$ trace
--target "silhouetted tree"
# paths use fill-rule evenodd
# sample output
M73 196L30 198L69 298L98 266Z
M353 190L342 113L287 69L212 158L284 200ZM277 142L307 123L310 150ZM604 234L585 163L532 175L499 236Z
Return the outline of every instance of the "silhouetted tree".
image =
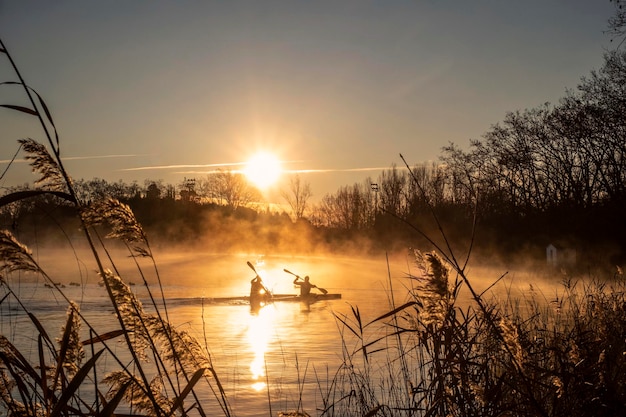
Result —
M148 185L146 192L146 198L149 199L155 200L160 198L161 192L161 191L159 187L156 183L152 182L152 183Z
M238 207L245 206L254 201L260 201L262 196L259 190L248 182L244 175L227 170L228 171L221 171L211 174L207 177L207 187L210 201L227 206L235 211Z
M609 19L608 24L609 28L609 32L613 35L619 40L618 47L622 46L624 41L626 38L626 0L608 0L615 5L615 14Z
M379 186L380 202L382 210L388 213L402 218L406 213L407 203L407 177L405 172L399 172L395 164L394 164L390 170L383 171L378 182Z
M406 211L408 216L412 217L418 214L428 211L428 206L436 207L445 204L445 187L446 183L445 172L442 168L438 167L433 163L429 165L423 164L414 166L411 170L411 176L405 180L406 183L407 207Z
M614 51L606 54L604 66L597 71L592 71L590 78L583 78L576 94L570 93L561 101L561 105L555 110L555 118L560 130L569 137L571 142L579 148L580 158L588 167L589 175L587 187L588 193L587 200L594 203L609 201L624 203L626 196L626 52Z
M310 185L308 182L303 182L300 176L297 174L289 178L289 191L282 191L281 194L282 198L288 203L296 220L302 219L306 210L308 207L308 202L312 195Z
M373 225L376 207L375 206L375 197L370 187L371 180L367 180L365 183L342 187L334 194L327 194L317 206L314 221L317 225L345 230L365 230Z

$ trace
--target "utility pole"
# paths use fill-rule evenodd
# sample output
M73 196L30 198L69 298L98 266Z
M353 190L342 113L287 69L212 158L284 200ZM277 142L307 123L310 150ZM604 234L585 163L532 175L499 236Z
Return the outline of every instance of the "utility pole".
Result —
M371 190L374 192L375 196L375 200L374 219L374 224L376 223L376 219L378 211L378 195L379 187L378 183L371 183L370 186Z

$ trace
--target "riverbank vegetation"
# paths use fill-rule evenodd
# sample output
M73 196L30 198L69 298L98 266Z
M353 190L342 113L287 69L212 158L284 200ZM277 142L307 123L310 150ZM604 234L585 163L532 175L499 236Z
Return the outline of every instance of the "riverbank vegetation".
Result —
M212 179L204 196L199 184L185 183L181 191L152 181L144 187L101 181L73 181L62 162L56 126L46 103L24 80L1 41L0 55L8 59L19 81L8 81L1 86L23 88L29 105L2 104L3 108L34 116L42 126L46 145L29 138L18 142L38 181L32 186L12 188L0 198L4 230L0 233L1 307L22 314L36 331L35 355L26 355L5 335L0 335L0 404L9 416L93 416L134 415L167 416L208 415L198 392L210 392L224 415L232 415L228 394L214 369L207 346L171 326L148 236L154 233L156 240L195 240L229 249L302 245L303 251L338 247L347 248L366 237L372 251L408 246L435 250L413 250L417 272L409 274L406 300L391 300L388 313L366 319L354 305L351 315L336 315L342 333L344 365L317 379L324 404L320 410L296 410L290 415L357 416L611 416L623 414L626 403L626 295L621 268L614 273L582 282L566 275L560 293L548 295L532 292L526 299L496 299L475 290L459 253L485 255L497 246L501 258L523 248L538 249L556 238L585 249L586 262L624 260L625 157L626 153L626 53L607 52L605 65L556 105L510 114L465 152L453 144L443 151L442 164L393 167L376 179L342 188L305 212L300 205L293 216L249 208L250 190L240 197L218 193L220 186L242 180L227 171ZM114 329L96 329L22 242L37 243L36 236L50 224L61 239L81 238L89 248L117 321ZM67 319L58 340L51 336L39 317L29 311L13 288L16 282L35 273L68 304ZM132 280L144 283L149 292L149 309L136 298L129 284L131 277L121 276L105 239L115 239L137 264ZM469 305L458 303L460 293L468 293ZM94 390L88 394L78 388L88 381ZM230 233L218 236L217 225ZM148 274L158 285L147 285ZM100 366L106 357L106 375Z
M379 318L365 319L356 307L352 314L338 317L344 328L344 364L326 388L326 415L392 416L622 416L626 400L624 373L626 369L626 289L623 279L585 282L566 280L558 294L548 296L531 290L524 299L506 298L497 300L489 294L475 294L462 269L457 271L436 254L415 252L417 271L408 278L412 281L407 300ZM467 307L458 302L460 292L470 291L473 302Z

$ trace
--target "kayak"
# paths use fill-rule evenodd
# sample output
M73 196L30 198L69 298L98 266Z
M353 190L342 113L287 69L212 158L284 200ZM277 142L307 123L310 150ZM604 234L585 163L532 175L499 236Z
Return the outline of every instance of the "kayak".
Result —
M308 302L313 302L327 300L332 300L341 299L341 294L337 293L332 293L320 294L314 293L316 294L310 294L306 296L295 295L291 294L273 294L270 300L274 302L279 301L285 301Z
M301 302L311 304L320 301L341 299L342 295L338 293L334 293L320 294L316 293L303 297L296 294L273 294L272 297L265 297L263 296L259 298L255 297L251 302L250 296L217 297L179 298L169 298L167 301L168 304L176 305L183 304L191 305L198 304L216 304L220 303L229 304L239 304L250 305L254 307L260 306L274 302Z
M323 294L313 293L305 296L290 294L273 294L270 296L264 295L260 297L247 297L252 313L256 313L260 311L261 308L269 304L279 302L299 302L308 308L311 304L324 300L340 299L342 294L331 294L327 293Z
M259 301L278 302L314 302L326 300L334 300L341 299L341 294L337 293L329 293L325 294L310 294L307 296L302 296L294 294L274 294L270 297L264 299ZM245 301L250 302L250 296L241 296L239 297L220 297L210 298L209 300L213 302Z

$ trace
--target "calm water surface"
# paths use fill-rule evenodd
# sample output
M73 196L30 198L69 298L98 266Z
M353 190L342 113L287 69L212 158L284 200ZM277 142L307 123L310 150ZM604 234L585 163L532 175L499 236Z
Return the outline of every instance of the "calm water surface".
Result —
M214 255L194 253L178 253L156 257L171 321L178 329L190 331L208 350L218 375L227 393L234 416L268 415L271 406L274 416L279 411L295 410L301 398L305 410L314 416L322 406L321 395L328 381L343 363L344 349L351 352L359 345L347 334L335 316L352 318L352 307L358 307L365 323L390 310L390 285L395 290L393 294L396 305L404 302L410 282L405 278L408 271L416 273L415 266L404 258L388 264L385 257L378 259L364 259L329 257L257 257L249 255ZM245 263L251 260L268 287L276 293L296 293L292 276L284 272L285 268L300 275L310 275L312 282L332 293L341 293L343 299L317 302L308 306L295 302L280 302L267 306L253 314L245 302L215 302L212 298L246 295L254 273ZM103 289L97 285L98 277L86 267L73 268L55 264L53 269L64 286L63 290L69 298L81 304L81 310L99 332L113 330L118 326ZM29 282L13 278L13 287L53 337L59 334L65 315L66 304L54 290L44 286L43 281ZM34 331L25 331L29 320L22 315L14 302L4 302L1 307L0 332L14 339L18 346L36 357L36 339ZM120 274L128 282L135 282L133 289L142 299L146 299L147 291L129 265L126 271L122 265ZM206 392L206 408L214 415L222 415L211 393ZM70 286L68 282L78 282L81 286ZM150 284L151 291L157 291L157 285ZM103 360L102 373L107 362ZM498 276L486 278L493 281Z

